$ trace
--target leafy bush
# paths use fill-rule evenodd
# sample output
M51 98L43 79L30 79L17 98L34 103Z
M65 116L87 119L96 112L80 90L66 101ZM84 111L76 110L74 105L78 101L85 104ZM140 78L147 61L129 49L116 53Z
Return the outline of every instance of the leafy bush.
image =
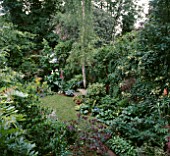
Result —
M153 147L153 146L149 144L145 144L139 148L137 150L138 155L147 155L151 156L149 155L158 156L168 156L168 154L165 150L164 148L164 144L163 143L159 146L161 147Z
M43 46L44 46L42 50L41 51L40 63L41 67L44 71L43 75L47 75L48 74L53 70L58 69L59 65L58 58L56 54L55 54L53 50L49 45L48 41L44 39L43 42Z
M91 74L92 73L93 77L97 77L97 81L104 83L108 87L107 90L112 96L117 97L120 92L120 84L123 80L125 78L135 73L134 68L135 70L136 64L137 63L130 63L129 59L129 55L130 56L137 52L136 51L136 47L138 46L138 43L136 38L137 34L136 32L130 32L132 33L127 33L127 34L116 39L113 45L108 45L96 50L96 52L94 56L94 61L95 59L94 65L96 64L92 70Z
M92 97L96 99L100 99L98 98L102 97L106 95L106 93L105 89L104 84L100 83L95 83L90 85L89 85L87 89L87 97L91 98Z
M72 48L72 41L70 40L64 42L60 42L55 46L54 51L54 52L57 57L59 63L59 67L63 69L66 65L67 58L69 57L71 48Z
M52 152L50 152L55 154L53 155L67 155L69 153L68 148L68 142L67 138L69 135L69 133L67 129L66 125L64 125L64 124L60 122L57 122L54 124L54 128L53 135L50 139L49 147L52 149Z
M40 74L40 70L38 69L39 67L37 63L30 57L31 58L23 58L22 61L23 61L17 69L17 71L21 71L24 75L25 79L27 79L29 81L34 75L38 75Z
M0 52L0 62L2 62L0 65L0 69L5 67L7 63L6 55L7 57L8 53L5 51L3 51L3 48Z
M25 131L22 127L20 123L24 121L25 120L25 116L21 114L18 114L18 110L14 107L16 106L11 106L11 105L13 102L11 98L6 96L2 94L0 94L0 133L1 131L0 140L0 152L2 156L11 155L15 156L19 155L28 156L36 156L39 154L35 150L36 145L27 140L25 136Z
M34 154L33 149L38 152L39 155L53 154L54 155L60 155L67 152L67 136L68 132L64 124L57 121L53 119L50 119L49 115L51 112L41 108L38 104L39 103L38 98L35 94L35 90L31 90L27 83L20 83L23 81L21 75L7 68L8 69L2 71L0 82L1 87L0 92L3 92L6 97L8 107L5 109L10 110L13 116L9 117L10 126L9 129L9 138L10 136L10 132L12 136L9 139L8 145L12 153L9 155L13 154L20 155L19 153L24 152L28 154L32 152L32 156ZM15 123L15 118L22 119L22 115L24 118L24 120ZM2 125L1 129L5 129L5 128L7 122ZM23 151L20 151L22 148L18 148L21 144L23 146ZM6 115L2 118L7 117L8 120L8 114L3 114ZM1 99L0 102L4 102ZM14 139L14 138L16 138L16 143ZM16 131L16 136L15 133L15 129Z
M0 32L0 47L2 50L3 51L8 53L8 55L6 57L8 61L7 64L12 68L19 71L18 68L23 69L23 71L21 72L23 72L27 69L22 68L23 59L25 58L29 58L27 57L32 54L33 50L35 47L33 40L35 36L36 35L27 32L23 32L16 30L13 24L5 19L4 16L1 16L0 19L1 20L0 27L1 27Z
M96 116L100 121L104 122L104 123L109 125L112 121L112 120L118 116L119 116L119 115L126 106L128 106L128 100L124 99L122 100L118 98L117 99L110 97L112 96L107 95L106 96L101 98L101 99L92 110L92 114Z
M107 144L112 151L114 151L117 155L122 156L126 156L124 155L129 156L137 156L137 152L134 146L131 145L131 142L124 139L118 136L114 136L116 137L113 137L107 141Z
M13 97L14 103L19 112L25 115L26 115L26 119L24 120L22 124L23 128L27 130L27 133L25 134L28 139L36 144L36 149L39 153L41 155L52 153L55 155L59 155L65 151L66 153L67 141L66 137L67 135L67 131L64 127L64 124L61 123L49 118L49 114L52 112L47 111L39 106L38 105L37 97L29 93L28 97L24 97L26 98L15 96Z
M89 105L81 103L83 104L80 105L80 109L79 109L81 114L87 115L88 114L91 112L91 109Z
M4 90L8 88L12 87L16 88L21 86L22 84L23 82L24 84L23 77L24 75L21 73L13 71L11 68L6 68L8 67L1 69L0 70L1 74L0 75L0 87L3 91Z
M160 113L158 113L160 109L157 108L157 102L153 99L148 99L146 102L146 100L137 104L132 104L127 107L123 109L119 116L112 121L112 125L113 129L123 137L127 139L132 141L135 144L139 146L143 144L144 143L149 143L153 145L154 146L159 146L163 142L165 142L165 138L169 131L165 128L168 124L168 120L164 120L166 119L158 114Z
M95 82L103 83L107 83L108 71L108 60L106 59L106 55L107 56L109 52L113 50L113 46L109 45L107 45L100 48L96 49L95 48L94 54L92 56L93 59L92 64L92 68L88 68L87 70L88 76L87 78L90 83L97 83Z
M30 120L32 124L27 124L26 127L28 129L28 133L27 136L29 139L30 140L36 143L37 147L36 149L39 151L40 155L48 154L52 153L51 154L58 156L56 155L63 155L67 153L68 152L67 149L68 144L67 139L68 132L64 124L60 122L55 121L52 117L52 119L50 119L48 114L47 118L45 116L43 120L40 116L41 115L33 117L35 118ZM45 111L41 110L39 113L43 113L46 114ZM37 114L34 115L38 115L38 112L37 113Z
M58 92L61 88L62 90L62 81L63 83L62 79L59 78L59 71L57 70L54 71L52 70L51 74L50 74L46 76L45 77L45 81L46 79L47 83L51 89L53 91Z
M34 77L36 78L32 80L34 81L26 83L24 86L27 91L27 93L29 93L33 94L33 93L40 97L45 97L43 96L51 95L52 93L52 92L48 85L46 81L42 82L41 83L42 78L40 77Z
M40 60L40 64L43 71L41 74L43 74L42 75L48 83L50 88L54 91L58 92L59 90L64 91L66 87L65 86L64 78L65 78L64 72L63 69L65 66L67 57L69 56L69 51L71 47L71 43L70 41L66 42L61 42L56 45L55 48L50 47L50 46L47 40L44 39L43 42L44 47L41 51ZM66 89L72 89L70 87Z
M77 90L77 88L82 88L83 83L82 85L82 78L83 80L82 75L75 75L73 78L68 81L67 82L65 85L65 89L70 89Z
M80 106L80 112L84 114L88 114L88 113L92 112L92 111L98 103L102 97L106 95L106 93L105 89L104 84L100 83L95 83L91 85L89 85L89 87L87 89L87 94L83 100L84 103Z

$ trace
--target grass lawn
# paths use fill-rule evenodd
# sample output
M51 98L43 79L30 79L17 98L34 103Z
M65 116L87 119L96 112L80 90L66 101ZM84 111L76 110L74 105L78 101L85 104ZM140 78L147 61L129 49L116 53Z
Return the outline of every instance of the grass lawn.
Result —
M77 112L75 110L75 105L76 105L73 101L72 97L68 97L61 95L59 95L55 94L57 95L47 96L40 99L41 101L42 106L47 107L56 111L57 117L59 120L64 121L74 120L77 119L77 114L76 116Z

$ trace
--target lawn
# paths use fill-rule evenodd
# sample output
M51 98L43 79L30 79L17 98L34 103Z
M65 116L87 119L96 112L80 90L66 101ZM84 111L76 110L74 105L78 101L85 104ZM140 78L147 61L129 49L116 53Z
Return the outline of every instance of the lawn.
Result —
M75 108L75 103L73 101L72 97L68 97L61 95L59 95L55 94L57 95L47 96L40 99L41 101L42 106L49 108L50 108L56 111L57 117L59 120L64 121L74 120L77 119L77 113L74 108Z

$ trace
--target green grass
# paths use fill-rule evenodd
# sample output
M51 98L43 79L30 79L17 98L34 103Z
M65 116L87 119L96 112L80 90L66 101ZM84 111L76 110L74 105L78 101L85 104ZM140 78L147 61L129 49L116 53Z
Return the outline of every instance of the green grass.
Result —
M41 100L41 105L44 107L50 108L51 109L55 111L56 111L57 118L61 121L66 121L73 120L77 119L77 114L76 116L77 112L75 110L75 103L73 101L72 97L68 97L61 95L53 95L51 96L47 96L43 98L39 99Z

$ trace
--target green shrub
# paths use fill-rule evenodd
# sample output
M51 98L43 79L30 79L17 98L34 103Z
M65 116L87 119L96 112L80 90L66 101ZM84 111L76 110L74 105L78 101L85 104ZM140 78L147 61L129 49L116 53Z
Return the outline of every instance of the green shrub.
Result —
M100 83L95 83L93 84L88 86L87 90L87 94L83 100L84 103L82 104L80 108L80 112L84 114L89 114L98 104L101 98L105 96L106 94L106 93L105 89L104 84Z
M75 75L73 78L68 81L67 82L65 85L65 89L70 89L77 90L77 88L82 88L82 78L83 80L82 75Z
M67 141L67 131L64 124L57 121L52 118L49 117L52 112L42 108L38 105L39 101L37 101L37 97L29 93L27 97L13 96L14 105L15 105L18 110L19 113L21 113L26 116L25 120L22 123L23 129L27 130L26 136L28 140L32 141L36 146L36 151L38 151L40 155L43 155L51 153L54 155L59 155L65 151L66 153Z
M87 89L87 97L91 98L92 97L96 99L98 99L106 95L106 93L105 89L104 84L100 83L95 83L90 85L89 85Z
M4 143L3 149L7 148L7 152L12 152L6 155L32 155L37 155L34 150L38 152L38 155L43 155L52 154L57 156L67 152L67 136L68 132L66 128L64 123L61 123L55 120L50 118L51 111L46 110L37 105L39 104L38 96L35 95L35 89L31 90L28 83L24 82L22 78L21 74L13 71L7 68L8 69L2 71L0 82L1 87L0 90L6 97L7 105L8 107L6 108L8 114L8 110L13 115L3 114L3 119L9 119L10 127L7 127L7 131L5 133L5 127L8 122L3 122L1 127L4 132L5 136L2 141L8 141ZM22 120L22 115L24 118L22 121L14 122L21 118ZM3 103L3 99L0 99L0 102ZM34 84L35 86L38 84ZM8 148L6 147L8 144ZM1 110L0 113L1 116ZM24 152L24 154L21 153ZM9 133L8 131L9 128Z
M37 145L36 149L39 151L40 155L50 154L50 153L56 156L65 154L68 152L67 148L68 144L67 140L68 134L68 132L64 123L58 122L53 119L53 117L49 118L50 116L49 114L47 119L45 116L43 120L40 115L37 114L35 114L34 119L30 120L31 124L27 124L26 127L28 131L27 137ZM41 110L42 111L38 113L42 113L46 114L45 111Z
M118 133L124 138L132 141L133 144L139 146L143 145L144 143L148 143L154 146L158 146L163 142L165 142L166 135L168 134L168 130L165 125L168 125L168 120L164 117L159 115L159 110L157 107L157 101L154 99L148 99L144 101L137 104L131 104L127 107L122 110L118 117L111 121L111 125L113 129L116 133Z
M0 54L0 60L1 64L0 65L0 69L5 67L7 63L7 61L6 57L8 54L5 50L1 49Z
M62 87L62 81L63 83L62 79L59 78L60 75L58 70L53 71L53 69L51 73L51 74L45 76L45 81L47 81L48 86L49 84L49 89L50 87L52 91L58 92Z
M131 145L131 142L124 139L118 136L114 136L116 137L113 137L107 141L107 144L112 151L114 151L117 155L122 156L126 156L124 155L129 156L137 156L137 152L134 146Z
M27 140L25 135L25 131L22 127L20 123L24 121L25 120L25 116L21 114L18 114L18 110L14 106L10 105L14 102L10 98L5 96L2 94L0 94L0 152L2 156L12 155L15 156L21 155L22 156L37 156L38 154L39 153L35 151L36 144Z
M142 155L153 156L168 156L168 152L167 154L164 147L165 146L163 143L158 147L159 146L155 146L153 147L152 145L148 144L145 143L145 144L137 149L137 151L138 155Z
M52 150L51 154L52 153L54 153L54 155L59 156L57 155L66 156L70 154L70 152L68 148L70 133L67 128L67 127L64 123L58 122L56 122L54 126L54 133L52 137L51 136L49 146Z
M115 119L118 115L119 117L119 115L125 107L129 104L127 99L122 99L122 100L118 98L116 98L116 99L110 96L111 95L106 95L106 96L101 98L100 100L92 110L92 114L96 116L98 119L106 124L110 125L110 124L114 118Z
M33 70L29 68L31 70L29 71L23 67L21 66L24 65L23 60L26 58L30 57L30 56L33 52L35 48L35 43L33 42L35 35L31 33L25 32L23 32L16 30L14 25L10 22L6 20L4 16L1 16L0 19L1 20L0 27L1 27L0 32L0 49L2 49L2 51L8 53L8 54L6 57L7 61L7 65L13 69L17 70L18 72L20 69L24 69L22 70L25 71L31 72ZM28 65L27 67L29 67ZM31 74L33 74L32 72Z

